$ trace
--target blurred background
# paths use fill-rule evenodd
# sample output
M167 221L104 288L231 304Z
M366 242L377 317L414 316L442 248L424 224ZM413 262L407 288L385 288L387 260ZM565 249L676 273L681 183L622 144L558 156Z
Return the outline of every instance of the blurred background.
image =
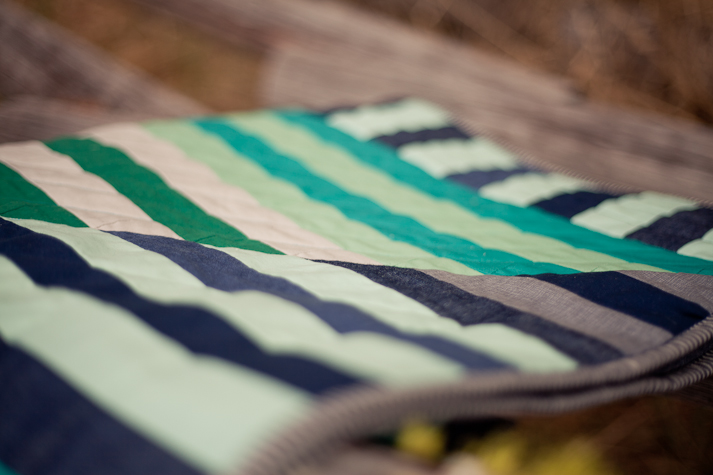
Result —
M440 35L496 57L516 62L528 68L566 78L579 93L591 101L641 112L664 115L707 126L713 125L713 0L337 0L398 20L431 35ZM525 418L508 427L503 438L466 440L458 446L487 459L487 453L503 455L488 462L492 473L534 474L538 473L713 474L713 411L710 406L672 397L643 397L563 416ZM257 48L231 46L175 19L123 0L2 0L18 4L98 46L119 62L142 70L165 85L216 111L245 110L261 107L265 53Z
M400 20L420 29L434 31L494 55L510 59L531 68L568 77L576 88L592 100L660 113L713 125L713 0L334 0L353 4ZM216 110L250 109L259 106L259 82L263 58L257 51L225 45L185 25L125 1L113 0L13 0L97 45L121 61L138 67L172 87Z

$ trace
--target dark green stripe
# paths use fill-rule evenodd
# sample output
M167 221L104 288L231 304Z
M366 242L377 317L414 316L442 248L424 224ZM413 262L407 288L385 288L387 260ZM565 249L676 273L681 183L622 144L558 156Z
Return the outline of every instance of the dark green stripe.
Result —
M85 170L101 177L138 206L154 220L168 227L184 239L220 247L235 247L277 254L282 253L261 242L247 238L244 234L217 218L207 214L192 202L171 188L156 174L135 162L120 150L102 145L90 139L65 138L46 143L48 147L73 159Z
M16 172L0 162L0 215L11 218L40 220L58 224L63 224L75 227L86 227L87 225L70 212L59 206L41 190L26 180Z
M613 238L570 223L566 220L534 208L522 208L486 199L466 187L434 178L419 168L400 159L394 151L383 145L375 142L363 142L327 125L321 117L305 111L279 111L279 116L308 130L321 139L337 145L346 150L354 157L387 173L397 180L414 187L437 198L450 200L482 217L498 219L509 223L523 231L550 237L578 248L589 249L628 261L649 265L672 271L713 275L713 262L679 254L635 241Z
M553 273L576 273L577 271L552 264L536 263L502 251L483 249L471 242L455 236L435 232L412 218L391 213L367 198L350 194L328 181L312 173L295 160L284 155L279 154L259 139L245 134L221 119L197 120L197 125L219 137L241 154L248 157L263 167L272 175L289 181L298 187L309 197L329 204L337 208L348 218L367 224L393 240L404 242L418 247L436 256L452 259L482 273L503 275Z

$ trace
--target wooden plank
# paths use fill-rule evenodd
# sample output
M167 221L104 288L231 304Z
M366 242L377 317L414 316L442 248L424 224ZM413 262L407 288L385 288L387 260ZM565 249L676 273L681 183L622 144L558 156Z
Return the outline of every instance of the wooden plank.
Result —
M382 55L363 51L346 50L337 46L312 44L307 49L295 46L275 51L270 61L264 93L269 104L292 104L318 108L344 104L354 104L407 95L414 95L435 101L452 111L473 129L488 134L547 168L566 171L593 179L633 189L649 189L694 198L709 203L713 202L713 133L705 127L656 116L650 116L579 101L538 103L515 97L497 87L477 81L470 75L446 68L433 68L427 64L396 61Z
M111 109L150 114L156 116L175 116L206 112L205 108L192 100L172 91L143 75L128 69L114 62L93 46L71 36L57 27L7 2L1 2L0 7L0 96L8 97L17 94L26 94L58 98L95 104Z
M0 143L33 140L48 140L63 135L73 134L93 126L109 123L129 121L144 120L150 118L145 114L110 112L93 107L65 101L32 96L15 96L10 99L0 103Z

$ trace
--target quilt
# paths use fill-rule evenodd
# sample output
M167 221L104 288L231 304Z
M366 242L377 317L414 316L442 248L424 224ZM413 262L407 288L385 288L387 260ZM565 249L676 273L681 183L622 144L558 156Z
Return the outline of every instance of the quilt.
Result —
M544 172L486 137L471 133L437 106L417 99L322 111L280 109L207 117L102 126L68 138L0 145L0 474L282 474L343 441L391 430L413 416L437 420L566 411L636 395L674 390L713 374L713 319L713 209L687 199L650 192L626 192L569 175Z

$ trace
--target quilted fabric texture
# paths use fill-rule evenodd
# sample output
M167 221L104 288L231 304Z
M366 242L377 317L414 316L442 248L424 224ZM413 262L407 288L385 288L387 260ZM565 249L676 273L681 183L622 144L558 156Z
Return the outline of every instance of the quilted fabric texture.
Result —
M277 110L186 120L103 126L73 137L0 146L0 473L16 474L261 473L278 473L341 440L391 429L414 414L435 419L571 409L631 395L676 389L713 373L709 350L713 334L713 211L695 202L651 192L614 195L589 182L535 169L487 139L467 134L434 105L414 99L317 113L300 110Z

